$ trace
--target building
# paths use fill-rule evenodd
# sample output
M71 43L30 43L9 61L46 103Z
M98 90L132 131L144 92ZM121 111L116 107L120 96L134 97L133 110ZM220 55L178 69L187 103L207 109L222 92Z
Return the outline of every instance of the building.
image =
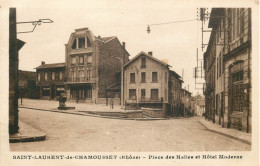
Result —
M203 96L198 95L194 97L194 102L195 100L194 105L194 115L199 116L204 116L205 112L205 100L204 96Z
M204 55L204 60L206 75L206 86L205 90L206 102L206 117L214 122L226 127L230 127L249 132L251 132L251 72L252 68L251 59L251 9L245 8L213 8L210 17L209 24L209 28L213 28L210 36L209 45L205 54Z
M192 116L193 114L191 106L191 100L192 96L191 95L192 93L185 89L181 89L181 105L180 110L181 116L185 116L184 117L188 116Z
M133 58L127 63L123 66L123 76L122 83L124 91L121 95L123 100L122 104L126 107L133 105L143 110L149 111L146 108L152 108L155 110L149 110L154 116L159 117L163 117L172 115L177 114L180 101L180 92L182 81L177 73L169 69L170 66L162 61L159 60L152 55L152 52L147 53L141 52Z
M26 98L30 98L35 99L39 97L36 85L36 72L29 71L25 71L19 70L18 73L18 83L19 97Z
M182 86L183 81L182 79L175 71L171 70L169 72L169 91L168 89L169 97L169 101L171 109L170 114L172 116L180 116L181 114L180 110L181 106L181 102Z
M36 83L38 90L39 94L39 98L44 99L53 100L57 100L60 94L61 93L65 93L65 87L64 83L65 77L65 63L61 63L45 64L44 60L42 63L41 61L41 65L35 68L37 74Z
M71 34L68 42L65 46L66 75L65 86L66 84L66 94L68 99L73 101L91 103L107 103L108 98L115 98L114 101L115 104L120 102L120 96L119 94L121 90L119 86L121 82L121 71L122 67L129 59L130 54L126 51L124 42L121 44L118 39L118 38L114 36L110 37L97 37L93 35L92 31L87 28L80 28L82 29L77 29Z

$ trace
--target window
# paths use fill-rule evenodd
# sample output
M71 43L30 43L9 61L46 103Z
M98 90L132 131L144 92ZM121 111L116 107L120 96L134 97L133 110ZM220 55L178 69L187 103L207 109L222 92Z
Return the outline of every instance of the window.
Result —
M146 74L147 73L143 72L141 74L141 82L146 82Z
M158 89L151 89L151 100L158 100Z
M87 58L87 63L89 63L87 64L92 63L92 55L88 55Z
M84 56L79 56L79 65L84 65Z
M46 72L44 72L44 77L46 82L48 79L48 73Z
M79 77L84 78L84 69L79 69Z
M141 89L141 99L144 100L145 98L145 89Z
M73 67L76 63L76 57L74 56L75 57L71 57L71 64Z
M72 49L76 49L76 44L77 46L76 42L77 44L77 39L74 39L72 46Z
M157 82L157 72L152 72L152 82Z
M39 71L37 74L37 80L40 81L41 75L41 73Z
M129 89L129 99L136 99L136 89Z
M135 83L135 73L130 73L130 83Z
M143 57L141 59L141 68L146 68L146 59L147 58Z
M52 72L52 80L55 80L55 72Z
M42 90L42 96L49 96L50 94L50 88L48 87L43 87Z
M63 75L62 71L59 71L59 80L62 80Z
M87 70L87 81L90 81L91 75L91 70Z
M78 48L85 48L85 38L78 38Z
M89 38L85 38L87 39L87 47L91 47L91 44Z
M76 81L76 73L73 69L71 72L71 80L72 82Z

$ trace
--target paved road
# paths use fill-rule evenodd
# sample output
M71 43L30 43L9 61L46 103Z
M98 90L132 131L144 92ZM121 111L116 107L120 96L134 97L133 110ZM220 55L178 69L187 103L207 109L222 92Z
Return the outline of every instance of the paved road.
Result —
M10 144L11 151L67 151L74 152L87 151L91 152L112 151L133 151L137 152L154 151L223 151L250 150L250 145L245 144L236 140L208 131L199 121L199 117L196 117L184 119L178 119L151 121L139 121L129 120L109 119L94 117L74 115L25 109L20 108L19 111L20 120L47 134L46 141L23 143L16 143Z

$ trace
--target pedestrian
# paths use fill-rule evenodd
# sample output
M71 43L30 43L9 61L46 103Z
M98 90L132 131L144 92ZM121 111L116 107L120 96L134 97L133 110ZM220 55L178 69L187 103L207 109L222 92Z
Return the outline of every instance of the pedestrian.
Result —
M110 109L113 109L113 98L110 98Z

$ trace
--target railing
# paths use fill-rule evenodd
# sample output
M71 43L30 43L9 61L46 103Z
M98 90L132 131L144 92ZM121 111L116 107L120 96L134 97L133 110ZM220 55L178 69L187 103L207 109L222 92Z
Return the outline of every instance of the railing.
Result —
M69 82L89 82L92 80L90 78L86 77L81 77L79 78L69 78Z

